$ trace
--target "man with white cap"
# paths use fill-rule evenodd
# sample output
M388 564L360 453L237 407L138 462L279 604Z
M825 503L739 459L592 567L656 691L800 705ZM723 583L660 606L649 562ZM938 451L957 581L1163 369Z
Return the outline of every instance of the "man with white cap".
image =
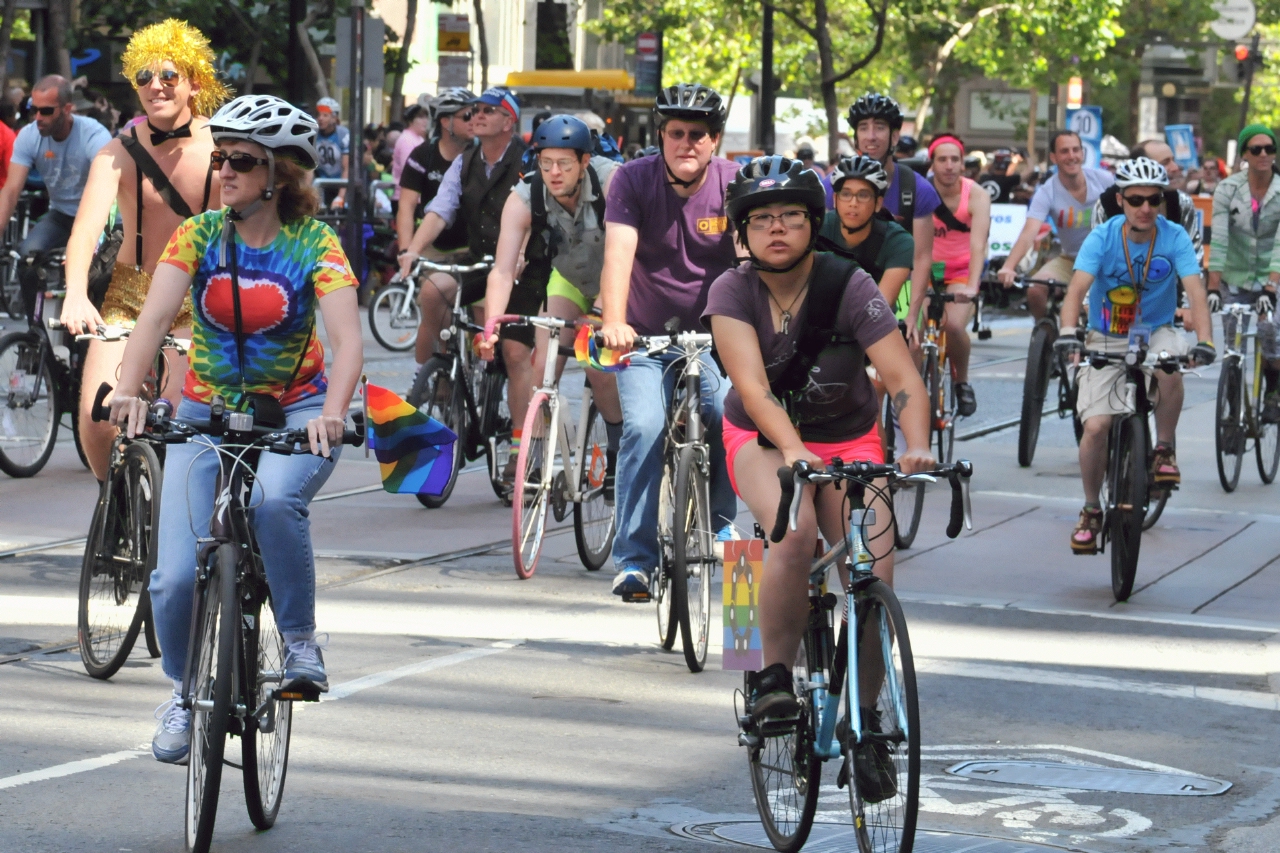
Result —
M341 110L339 102L331 97L319 99L316 106L316 117L320 130L316 144L319 158L315 173L315 177L347 180L349 176L349 162L350 134L348 129L341 124ZM345 205L346 187L342 186L335 191L331 188L326 189L322 194L331 207L340 208Z

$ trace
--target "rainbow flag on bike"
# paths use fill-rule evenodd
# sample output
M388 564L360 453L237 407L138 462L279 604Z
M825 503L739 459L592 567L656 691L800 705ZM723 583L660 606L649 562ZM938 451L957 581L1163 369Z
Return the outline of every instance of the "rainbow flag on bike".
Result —
M422 413L390 390L369 383L366 387L367 421L369 425L367 440L378 461L384 490L390 493L440 495L451 477L454 457L453 446L457 439L456 434L446 426Z

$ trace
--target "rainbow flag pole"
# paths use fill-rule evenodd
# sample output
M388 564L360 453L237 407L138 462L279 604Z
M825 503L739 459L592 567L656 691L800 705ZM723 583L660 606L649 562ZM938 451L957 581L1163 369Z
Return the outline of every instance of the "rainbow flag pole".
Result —
M422 413L390 390L366 382L364 390L368 417L367 447L372 449L379 464L384 490L390 493L440 495L450 480L454 462L453 446L457 439L456 434L446 426Z

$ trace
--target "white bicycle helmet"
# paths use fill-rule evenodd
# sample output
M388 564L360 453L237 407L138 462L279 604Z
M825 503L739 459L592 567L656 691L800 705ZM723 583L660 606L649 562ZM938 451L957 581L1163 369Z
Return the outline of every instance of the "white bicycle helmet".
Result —
M319 108L323 107L336 115L341 115L341 105L336 99L329 97L318 99L316 106Z
M1116 166L1116 186L1122 189L1132 186L1152 186L1166 189L1169 185L1168 174L1163 166L1157 162L1147 157L1139 157L1121 162Z
M210 120L209 127L215 143L225 140L242 140L254 142L275 153L290 156L307 170L315 170L318 159L316 144L318 125L315 119L300 109L278 97L267 95L246 95L237 98L221 107Z

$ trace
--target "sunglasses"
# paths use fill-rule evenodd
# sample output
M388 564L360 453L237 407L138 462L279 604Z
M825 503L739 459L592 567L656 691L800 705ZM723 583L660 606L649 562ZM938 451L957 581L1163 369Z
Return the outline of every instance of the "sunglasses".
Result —
M245 174L251 172L257 165L269 165L268 159L255 157L245 152L235 152L228 154L216 149L211 154L211 163L214 170L219 170L224 163L228 163L235 172Z
M687 131L680 129L664 130L664 136L678 142L684 140L687 136L690 143L696 145L706 138L710 136L709 131L698 129Z
M1121 196L1126 203L1135 209L1141 208L1145 203L1155 209L1162 203L1164 198L1163 193L1158 192L1150 195L1132 194L1125 194Z
M1277 147L1274 143L1269 145L1258 145L1248 146L1246 150L1251 154L1255 156L1263 154L1274 155L1277 151Z
M447 117L457 120L468 122L473 118L474 110L469 110L461 112L455 113L451 116Z
M49 117L55 114L59 108L55 106L36 107L32 106L32 112L45 117Z
M491 115L497 113L501 107L486 104L478 107L472 114L474 115L477 112L484 115Z
M144 68L139 70L135 76L135 83L137 88L147 87L157 76L163 86L169 87L176 86L182 79L182 73L172 69L162 69L157 73L148 68Z

